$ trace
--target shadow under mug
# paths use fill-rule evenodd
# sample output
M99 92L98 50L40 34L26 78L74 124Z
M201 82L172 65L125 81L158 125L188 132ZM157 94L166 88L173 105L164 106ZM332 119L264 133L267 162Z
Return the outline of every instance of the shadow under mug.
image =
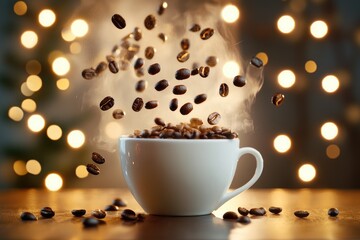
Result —
M259 178L263 169L263 160L261 154L253 148L247 147L240 148L240 139L214 139L209 140L197 139L153 139L121 137L119 141L119 151L123 175L130 190L136 200L147 213L157 215L180 216L193 216L209 214L231 199L252 186ZM230 185L236 172L237 163L243 154L250 154L254 156L256 161L256 169L252 178L242 186L229 192Z

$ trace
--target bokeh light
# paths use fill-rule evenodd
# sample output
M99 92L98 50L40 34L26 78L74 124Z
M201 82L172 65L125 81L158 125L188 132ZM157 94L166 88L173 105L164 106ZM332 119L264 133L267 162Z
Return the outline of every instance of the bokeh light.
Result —
M30 75L38 75L41 71L41 63L40 65L39 61L35 60L31 60L26 63L26 72Z
M31 174L36 175L40 174L41 170L41 165L37 160L33 159L26 161L26 168L27 172Z
M27 85L26 81L22 83L20 89L20 90L23 95L28 97L32 95L34 92L29 89Z
M17 1L14 5L13 9L15 13L16 14L20 16L26 14L27 10L27 4L23 1Z
M73 54L79 54L81 52L82 48L81 44L78 42L74 42L70 44L70 52Z
M288 70L284 70L279 73L277 78L278 80L279 85L284 88L289 88L293 86L296 80L296 77L293 71L286 69Z
M313 180L315 178L316 174L316 170L314 166L310 164L304 164L299 168L298 172L298 176L301 180L301 181L305 182L309 182Z
M264 52L260 52L256 54L256 58L257 57L261 60L262 60L264 66L267 65L268 61L268 55Z
M20 40L21 40L21 44L26 48L30 49L34 47L35 47L38 42L38 37L36 33L33 31L29 30L22 33Z
M45 185L48 190L53 191L57 191L61 189L63 185L63 180L61 176L59 174L55 173L51 173L47 175L45 179Z
M56 84L59 90L63 90L63 91L68 89L70 85L70 83L68 79L66 78L62 78L58 80L57 80Z
M35 111L37 107L36 102L34 100L27 98L29 99L24 99L21 104L21 108L25 111L30 113Z
M326 149L326 155L331 159L335 159L339 157L340 156L340 152L341 152L339 147L335 144L333 144L329 145Z
M52 69L54 73L60 76L66 75L69 72L70 68L70 64L66 57L57 57L52 63Z
M75 173L78 178L86 178L88 176L88 172L86 166L84 165L80 165L75 169Z
M321 134L324 139L328 140L332 140L336 138L338 134L338 129L337 125L333 122L325 122L321 127Z
M75 148L80 148L85 142L85 137L84 133L80 130L72 130L67 136L67 143L68 143L70 147Z
M16 174L20 176L26 175L27 173L26 167L26 163L24 161L20 160L16 160L13 164L13 169Z
M316 72L317 68L317 66L316 62L312 60L308 60L305 64L305 68L306 72L311 73L312 73Z
M88 32L88 25L86 21L82 19L77 19L73 21L70 28L73 35L77 37L84 37Z
M47 134L48 138L55 141L61 138L62 134L62 129L57 125L50 125L47 129Z
M222 69L223 71L224 76L229 78L233 78L240 73L240 68L237 62L235 61L229 61L224 64Z
M279 153L283 153L288 152L291 147L291 141L290 137L284 134L280 134L282 135L279 135L274 138L273 145L276 151L278 151Z
M106 124L105 128L105 132L108 137L112 139L117 139L120 135L122 129L119 123L113 121Z
M317 20L312 23L310 27L310 32L312 35L314 37L319 39L325 37L328 32L328 28L327 24L323 21L321 20Z
M36 75L31 75L27 78L26 82L28 89L32 91L33 92L35 92L41 89L42 85L42 81L40 77Z
M72 33L71 29L68 28L64 28L61 33L62 38L67 42L70 42L76 39L76 36Z
M45 120L41 115L37 114L32 114L28 119L27 124L29 129L34 132L40 132L45 126Z
M221 16L225 22L229 23L233 23L233 22L237 21L240 15L240 13L238 7L234 5L230 4L228 4L223 8L221 12Z
M16 106L11 107L8 111L8 117L14 121L21 121L23 119L24 113L22 109Z
M323 90L329 93L332 93L338 90L339 86L340 85L339 80L336 76L332 75L326 75L322 80L322 86Z
M40 24L44 27L48 27L52 26L55 22L56 20L56 16L54 12L52 10L48 9L44 9L39 13L38 20Z
M280 17L277 22L277 26L280 32L284 33L285 34L291 33L294 30L295 26L295 21L292 16L286 15L284 15Z

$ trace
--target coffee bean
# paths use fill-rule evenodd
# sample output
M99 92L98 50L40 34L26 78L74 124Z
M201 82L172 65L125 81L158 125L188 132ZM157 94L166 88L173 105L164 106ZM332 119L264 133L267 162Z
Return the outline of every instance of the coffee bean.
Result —
M113 23L118 29L122 29L126 27L126 22L124 18L120 15L118 14L114 14L111 19Z
M145 18L144 23L145 27L149 30L153 29L156 25L156 20L155 16L154 16L150 14L151 15L149 15Z
M33 213L29 212L22 212L20 216L21 219L25 221L36 221L37 219L37 218Z
M86 217L88 218L84 218L82 222L84 227L97 227L99 224L100 223L98 219L93 217Z
M119 71L119 66L117 62L113 60L111 60L108 65L110 71L115 74L116 73Z
M75 209L71 211L72 214L77 217L80 217L86 214L86 210L84 209Z
M98 75L107 69L107 63L103 61L101 62L97 65L97 66L95 70L95 73Z
M168 6L167 2L161 2L163 3L159 6L158 10L157 14L158 12L158 15L162 15Z
M160 72L161 69L160 64L156 63L155 63L151 65L150 65L148 69L148 73L151 75L154 75Z
M187 89L185 85L176 85L175 87L174 85L173 92L175 95L181 95L186 93Z
M177 60L180 62L185 62L189 59L190 55L190 54L189 52L184 50L185 51L181 51L177 56Z
M159 81L155 84L155 88L157 91L161 91L165 89L169 86L169 84L167 80L164 79Z
M108 96L104 98L100 103L100 109L104 111L108 110L114 106L114 99L112 97Z
M205 78L209 76L210 70L211 69L207 66L203 67L205 66L201 66L199 69L199 73L201 77Z
M84 69L82 72L82 77L87 80L91 80L93 78L97 76L96 71L96 70L92 68L87 68L89 69Z
M193 109L193 105L189 102L187 103L186 103L180 108L180 112L182 115L186 115L190 113Z
M238 212L243 216L247 216L249 214L249 210L247 210L247 209L242 207L238 207Z
M214 29L210 28L205 28L205 29L201 31L200 36L200 37L202 40L206 40L210 38L214 33Z
M112 114L113 118L116 119L121 119L125 116L125 112L123 110L119 109L115 109Z
M103 209L106 211L118 211L119 209L119 207L115 205L108 205Z
M207 95L205 94L200 94L196 96L194 100L195 105L196 104L199 104L203 102L207 99Z
M114 199L112 204L119 207L123 207L127 206L126 202L124 201L120 198L116 198Z
M197 118L191 118L190 121L190 126L193 127L198 127L202 125L203 123L203 121L201 119Z
M222 83L219 88L219 93L221 97L226 97L229 93L229 88L227 84L226 83Z
M146 219L146 214L142 213L138 213L136 216L138 221L144 221L145 217Z
M191 70L191 75L197 75L199 72L199 68L193 68L195 69Z
M144 64L144 59L143 58L139 58L135 61L134 65L134 69L136 70L141 68Z
M151 47L147 47L145 50L145 57L150 60L151 59L154 57L156 51L155 48Z
M266 212L264 208L251 208L249 212L251 215L260 216L262 216L266 214Z
M241 216L237 219L237 223L238 222L242 224L247 224L251 223L251 221L250 217L246 216Z
M87 164L87 170L90 174L97 175L100 173L100 170L96 165L92 164Z
M270 206L269 211L274 214L278 214L282 212L282 208L280 207L271 207Z
M135 71L137 77L141 77L144 76L144 69L142 68L138 69Z
M142 32L140 28L139 27L135 27L133 33L132 33L134 40L139 41L142 37Z
M143 80L139 80L136 84L135 86L135 90L138 92L142 92L146 89L147 85L147 81Z
M41 209L40 213L42 217L47 218L52 218L55 214L55 212L49 207L45 207Z
M339 210L336 208L330 208L328 211L328 215L332 217L335 217L339 214Z
M92 157L91 157L94 162L98 164L102 164L105 163L105 158L100 154L96 152L92 152Z
M193 32L197 32L201 30L201 28L199 24L193 24L193 25L189 30Z
M191 73L190 70L185 68L180 68L182 69L178 69L175 74L175 78L178 80L183 80L189 78Z
M272 95L271 102L276 106L280 106L283 102L285 98L285 96L283 94L279 93L275 94L273 97Z
M92 211L91 214L92 216L98 219L102 219L106 217L106 212L104 210L98 209L96 209Z
M133 210L129 209L124 209L121 213L121 219L125 220L129 220L132 221L137 220L137 218L136 214Z
M221 115L219 114L220 113L215 112L211 113L208 117L207 121L210 125L214 125L218 124L221 119Z
M242 87L246 85L246 80L244 76L236 75L238 76L235 76L233 80L233 84L237 87Z
M237 213L236 213L232 211L227 211L229 212L225 212L223 215L223 219L226 220L234 220L238 219L238 217Z
M206 60L206 64L211 67L215 67L216 66L218 62L218 58L214 56L209 56Z
M301 210L297 210L299 211L295 211L294 214L295 216L300 218L304 218L308 216L309 216L309 212L307 211Z
M154 120L155 124L157 124L159 126L165 126L166 125L164 121L162 120L164 119L159 118L155 118Z
M144 104L143 99L139 97L137 97L134 101L132 105L132 109L136 112L139 112L142 108Z
M175 98L171 100L169 106L170 110L172 111L176 111L178 107L178 100L179 99Z
M167 40L167 36L163 33L161 33L157 36L164 42L168 41Z
M253 57L250 62L251 64L252 65L258 68L260 68L264 65L263 64L262 60L256 57Z
M181 40L180 45L183 51L184 50L188 50L190 46L190 42L189 39L185 38Z
M146 101L145 108L148 109L153 109L157 107L158 105L158 101L156 100L152 100L147 102Z

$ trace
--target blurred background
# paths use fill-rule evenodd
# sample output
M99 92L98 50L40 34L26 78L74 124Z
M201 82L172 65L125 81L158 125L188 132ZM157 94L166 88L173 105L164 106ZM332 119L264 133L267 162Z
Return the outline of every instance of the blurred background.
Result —
M211 12L211 18L223 23L232 34L236 45L235 51L240 48L242 60L256 56L264 62L264 82L250 110L254 130L240 132L241 146L253 146L262 153L265 163L263 175L254 187L263 188L360 188L360 55L360 2L355 0L279 0L221 1L184 1L179 5L178 1L168 1L169 12L172 6L181 6L180 12L187 8L201 9L206 5L214 6L218 11ZM94 38L100 31L98 22L106 20L111 26L110 16L131 5L134 12L141 5L143 11L155 14L162 1L111 1L69 1L41 0L21 1L0 1L0 97L0 188L40 187L54 191L69 187L112 187L125 186L116 150L107 149L96 141L101 114L97 108L83 104L89 88L81 77L81 71L95 61L79 62L79 56L106 60L103 53L112 49L112 32L100 36L104 44L94 44ZM240 162L232 186L236 187L251 176L254 169L253 160L247 156ZM94 150L106 157L106 164L101 165L101 174L97 176L89 175L85 165L91 162L91 154ZM278 92L286 97L280 106L275 106L270 99ZM224 71L239 71L237 64L224 62L220 67Z

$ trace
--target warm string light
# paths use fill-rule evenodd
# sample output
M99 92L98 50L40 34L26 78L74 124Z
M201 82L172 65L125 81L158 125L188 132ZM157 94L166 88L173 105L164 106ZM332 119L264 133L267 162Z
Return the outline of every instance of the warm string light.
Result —
M278 80L279 85L284 88L288 88L292 87L295 83L296 79L296 77L293 71L286 69L288 70L284 70L279 73L277 78Z
M237 21L240 15L240 12L237 6L230 4L228 4L223 8L221 12L221 16L224 21L228 23L233 23Z
M69 145L71 147L76 149L82 147L85 142L85 137L84 133L80 130L72 130L67 136L67 142Z
M333 93L337 91L340 85L339 79L336 76L332 75L326 75L322 80L322 87L325 92L329 93Z
M291 141L290 137L284 134L280 134L282 135L279 135L274 138L273 145L276 151L280 153L285 153L289 151L291 147Z
M237 62L235 61L229 61L224 64L222 69L224 76L228 78L232 78L240 73L240 68Z
M45 186L48 190L53 191L57 191L61 189L63 185L63 181L62 177L59 174L55 173L51 173L47 175L44 182L45 182Z
M338 129L337 125L333 122L327 122L322 125L320 130L321 134L322 137L326 140L332 140L336 138L338 134Z
M29 129L34 132L40 132L45 126L45 121L44 117L39 114L34 114L29 117L27 122L28 126Z
M292 16L288 15L284 15L280 17L277 22L277 26L279 31L284 34L288 34L292 32L295 28L295 21Z
M325 22L321 20L316 20L318 21L314 21L310 26L310 32L313 37L319 39L323 38L327 35L328 31L328 27L326 23L327 22Z
M20 40L21 40L21 44L26 48L30 49L35 47L36 46L38 42L38 38L37 34L34 31L28 30L22 33Z
M313 181L316 176L316 168L311 164L303 164L298 170L298 177L304 182L308 182Z

